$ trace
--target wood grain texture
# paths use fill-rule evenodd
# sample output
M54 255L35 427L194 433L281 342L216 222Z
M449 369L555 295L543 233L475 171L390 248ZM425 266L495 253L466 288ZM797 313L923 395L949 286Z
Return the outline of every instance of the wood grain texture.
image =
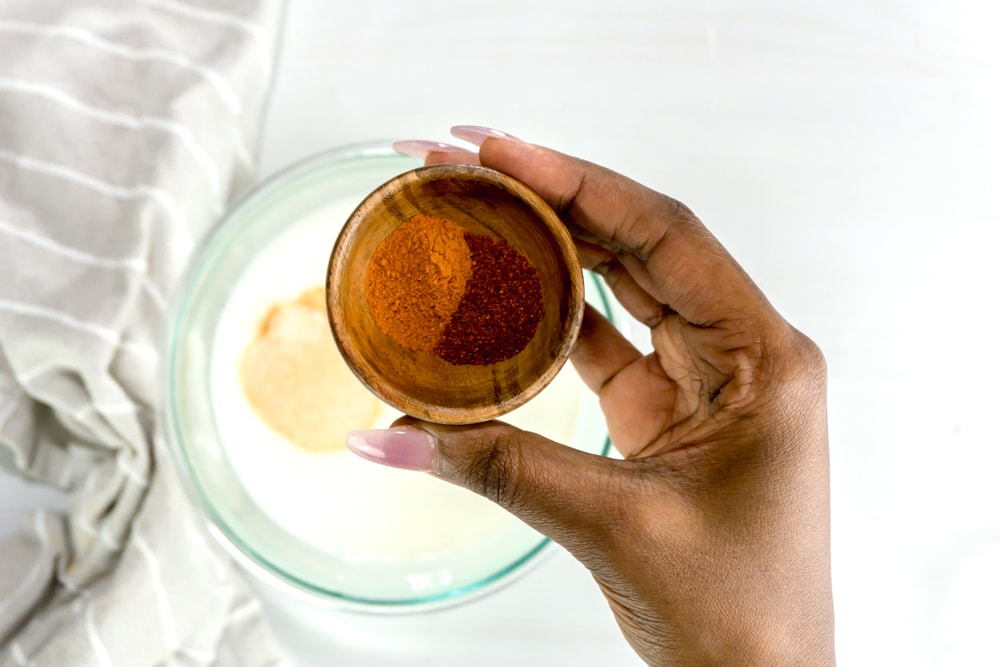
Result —
M348 219L333 249L327 276L327 303L332 332L347 363L362 382L385 401L407 414L437 423L462 424L486 421L506 413L528 401L551 381L567 359L578 333L585 305L582 272L574 243L556 214L541 197L521 183L497 171L474 165L447 164L415 169L385 183L369 195ZM508 359L490 365L452 364L432 353L411 350L397 343L378 327L366 303L365 278L371 258L380 244L402 224L418 214L448 219L471 233L502 239L519 251L538 272L542 290L543 313L535 333L523 351Z

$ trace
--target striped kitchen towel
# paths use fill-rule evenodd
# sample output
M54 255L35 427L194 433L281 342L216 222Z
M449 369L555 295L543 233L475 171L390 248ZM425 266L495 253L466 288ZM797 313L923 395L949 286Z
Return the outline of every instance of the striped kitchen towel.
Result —
M0 462L29 478L66 490L72 501L68 515L39 509L24 519L23 530L0 540L0 665L268 665L279 661L258 605L222 551L209 538L183 493L166 452L155 436L156 343L170 294L196 241L211 226L232 196L252 182L255 147L271 76L282 9L280 0L10 0L0 3Z

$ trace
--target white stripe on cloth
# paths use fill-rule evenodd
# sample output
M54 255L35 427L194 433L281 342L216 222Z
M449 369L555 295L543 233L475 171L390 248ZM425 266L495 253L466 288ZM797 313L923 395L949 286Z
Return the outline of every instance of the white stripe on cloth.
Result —
M75 26L37 24L11 21L0 21L0 32L16 33L41 37L58 36L70 39L123 59L133 61L154 61L163 62L193 72L208 81L215 89L229 111L236 116L242 115L242 103L228 81L214 69L202 65L178 53L160 49L134 48L108 41L92 33Z
M195 7L171 0L139 0L139 2L170 12L200 21L219 24L232 27L243 32L251 37L257 44L258 59L262 67L263 77L270 78L270 70L271 50L266 30L242 18L218 11Z
M259 611L261 607L259 601L255 599L251 599L230 613L228 618L227 625L234 625L240 622Z
M30 383L50 370L62 366L63 362L58 359L49 358L28 369L27 371L15 371L16 377L22 386L27 387Z
M7 406L0 414L0 427L2 427L14 413L19 406L17 401L13 398L10 398Z
M172 651L178 646L179 642L167 591L162 578L162 574L159 561L155 553L138 530L138 525L134 525L132 531L132 538L147 564L151 577L153 590L158 604L164 632L165 641L168 649Z
M115 270L119 269L133 272L139 276L142 285L159 309L164 312L166 308L166 300L162 292L147 276L148 264L143 258L125 258L103 257L61 244L51 239L17 227L0 220L0 233L15 238L73 261L91 266Z
M37 578L42 574L49 563L45 553L49 550L48 541L42 521L44 517L42 511L36 511L32 524L33 529L39 540L41 547L41 553L35 561L31 570L28 575L13 592L5 598L0 600L0 616L4 613L10 605L33 586Z
M150 345L136 341L128 340L123 340L120 349L128 352L148 363L155 365L158 361L158 355L155 349Z
M13 656L19 667L28 667L29 663L27 658L16 639L11 641L10 646L11 655Z
M122 339L118 332L97 324L80 320L61 311L35 304L13 301L5 299L0 299L0 311L6 311L17 315L47 320L68 328L87 333L102 339L115 345L119 345Z
M111 657L106 646L100 638L94 619L92 603L88 600L83 609L83 614L86 633L92 649L101 667L114 667Z
M214 652L186 647L177 649L177 653L189 659L201 664L212 665L216 657Z
M79 409L72 413L72 417L80 422L92 413L99 413L103 415L126 414L134 413L138 411L138 405L130 402L117 404L105 405L94 403L89 403L84 405Z
M163 189L147 185L124 187L108 183L60 164L45 161L0 149L0 159L22 169L44 174L72 182L89 189L119 199L130 200L147 197L160 204L176 227L184 231L188 243L193 245L193 237L190 229L182 224L182 219L173 196Z
M116 467L124 474L136 484L141 487L146 487L149 483L149 479L144 473L138 472L127 463L123 459L122 455L120 454L115 457ZM113 546L113 543L109 541L108 543Z
M61 244L49 238L21 228L0 219L0 232L61 255L66 258L81 263L97 267L117 269L122 268L139 273L145 272L148 267L147 262L141 258L132 258L104 257Z
M36 95L57 103L68 109L104 123L133 130L142 130L146 128L153 128L172 135L180 141L203 170L208 178L208 183L213 197L214 213L218 214L222 208L222 190L218 168L207 153L198 143L189 130L173 120L142 115L133 116L92 106L83 102L67 93L49 85L16 79L0 79L0 90Z
M122 541L111 537L105 532L104 523L99 530L93 523L84 518L80 518L74 523L79 529L89 536L96 537L107 546L115 552L121 551L124 545Z
M82 589L77 586L72 580L65 577L61 574L57 574L57 582L65 588L71 592L75 594L80 594L84 593L86 589Z
M88 402L78 406L61 405L59 400L48 397L48 406L59 413L60 411L86 428L93 428L86 423L89 417L96 415L105 420L115 416L137 415L141 409L139 404L126 401L115 403ZM22 387L26 388L52 370L66 369L66 360L57 358L49 358L24 371L14 370L15 376ZM148 472L134 467L128 457L129 452L107 440L105 447L119 449L114 458L115 465L121 473L130 479L139 487L146 487L149 483ZM0 429L22 404L10 396L8 404L0 414ZM56 487L66 488L73 471L67 465L57 481ZM121 548L121 543L102 533L100 538L107 544L117 550ZM12 449L21 466L25 464L23 451L20 447ZM96 527L84 526L92 534L96 534ZM22 396L26 395L24 391L20 391Z
M238 129L234 127L232 130L233 138L234 154L241 166L249 172L253 173L255 166L255 160L250 151L246 146L241 137Z
M0 299L0 311L6 311L16 315L46 320L77 331L85 332L117 346L122 350L127 351L148 362L156 364L157 359L156 351L148 345L135 341L123 340L120 334L115 330L90 322L83 321L61 311L34 304Z

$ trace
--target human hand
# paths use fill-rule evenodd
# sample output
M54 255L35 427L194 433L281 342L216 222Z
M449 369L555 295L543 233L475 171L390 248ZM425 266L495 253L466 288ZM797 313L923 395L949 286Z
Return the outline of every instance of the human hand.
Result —
M588 308L571 361L587 385L598 394L611 438L623 461L589 455L496 421L462 428L405 419L388 431L352 432L347 445L358 454L384 464L423 470L488 497L564 547L592 572L631 647L650 665L826 665L834 663L829 540L829 484L824 359L815 344L787 323L715 238L684 204L600 167L491 130L467 126L454 129L455 135L481 145L478 154L444 144L405 142L397 149L425 157L427 162L479 162L521 180L550 202L575 237L584 266L599 273L625 308L649 328L654 352L644 356L596 311Z

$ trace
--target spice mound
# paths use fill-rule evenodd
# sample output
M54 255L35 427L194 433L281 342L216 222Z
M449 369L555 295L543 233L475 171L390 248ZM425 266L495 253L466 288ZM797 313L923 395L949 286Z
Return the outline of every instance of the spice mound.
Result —
M367 392L357 391L356 381L330 337L325 307L325 289L318 287L303 293L298 299L274 305L260 324L256 337L244 352L240 366L241 383L244 392L257 414L272 428L294 444L312 451L343 449L348 429L373 424L380 408L378 400Z
M542 316L542 293L538 272L521 253L504 240L466 231L452 221L424 215L417 215L401 225L376 248L366 274L365 288L368 307L379 329L399 344L412 350L431 353L454 365L489 365L512 358L522 351L533 337Z

